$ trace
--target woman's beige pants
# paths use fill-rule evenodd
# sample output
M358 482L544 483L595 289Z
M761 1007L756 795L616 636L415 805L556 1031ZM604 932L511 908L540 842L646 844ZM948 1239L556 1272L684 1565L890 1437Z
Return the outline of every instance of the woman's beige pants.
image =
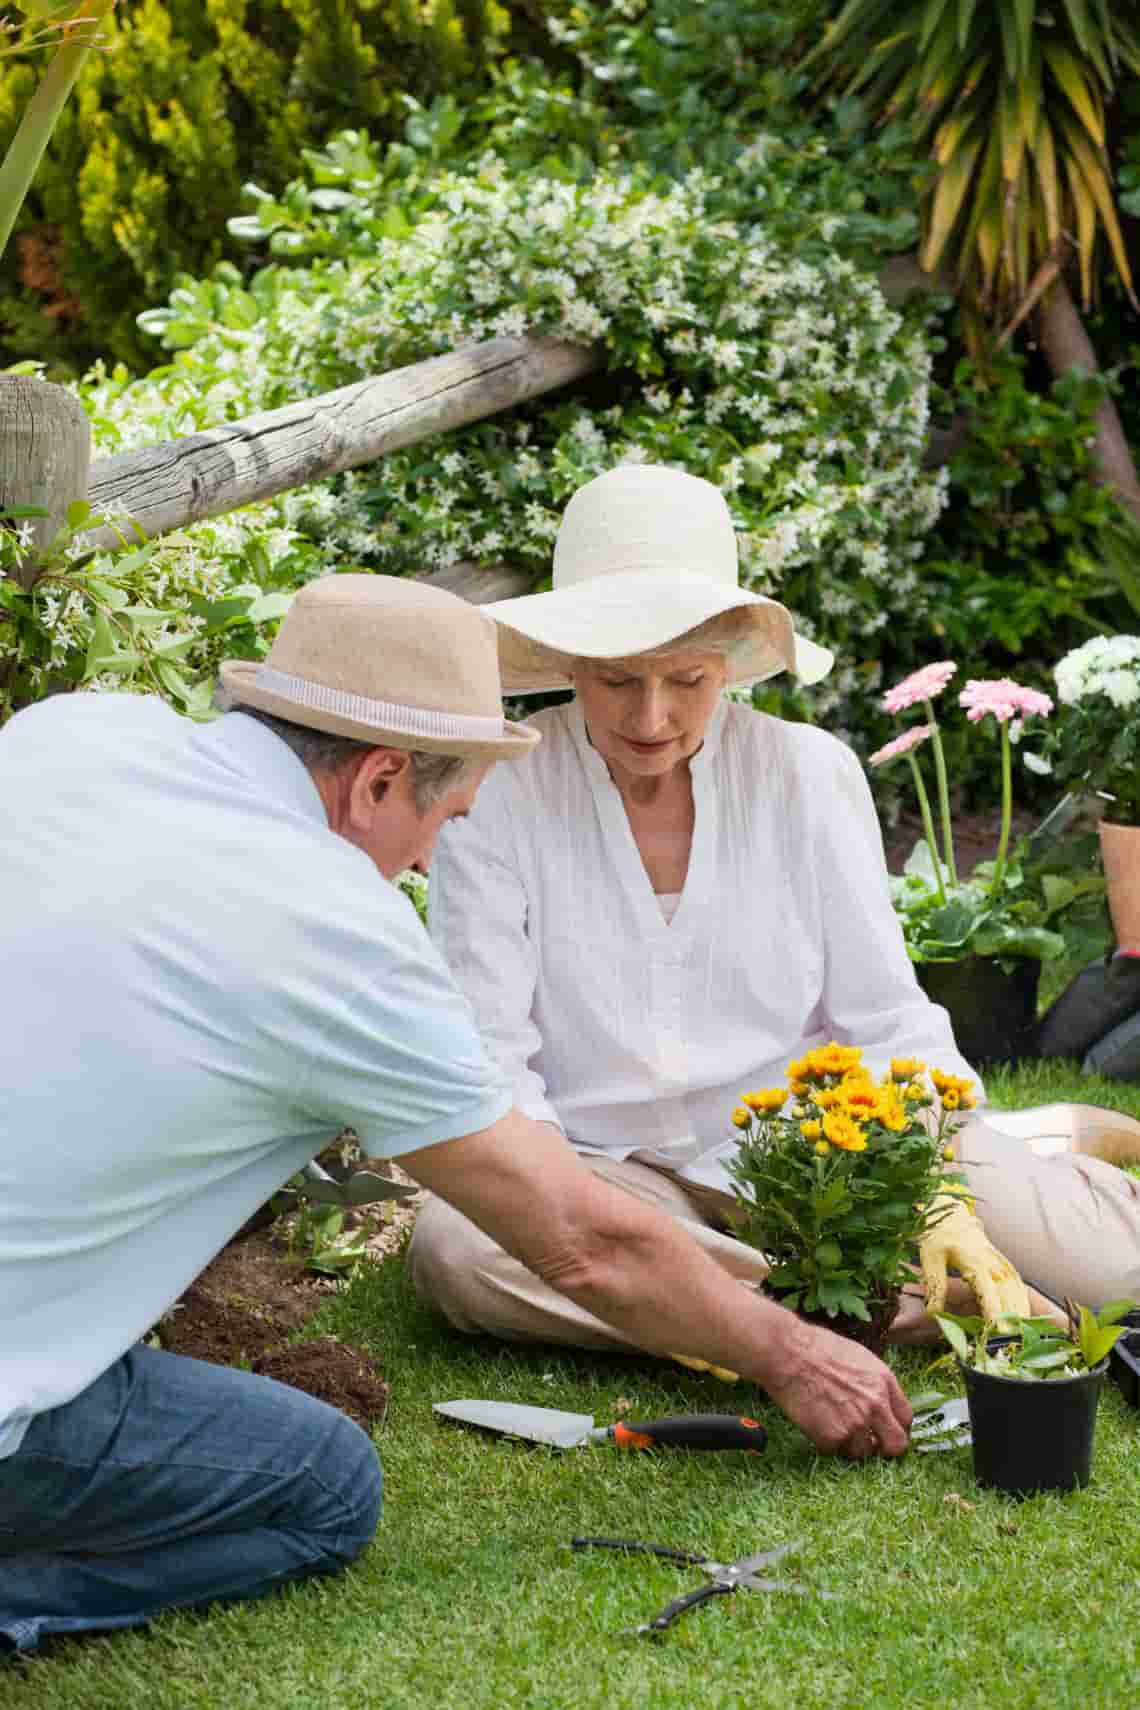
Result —
M1040 1157L1021 1139L999 1132L980 1117L969 1123L959 1135L960 1164L989 1237L1031 1284L1060 1302L1066 1295L1094 1307L1122 1297L1140 1299L1140 1181L1099 1158L1067 1150ZM444 1200L430 1195L418 1216L406 1262L420 1298L436 1306L458 1330L520 1341L538 1341L621 1351L631 1346L622 1334L547 1286ZM583 1162L604 1179L676 1218L727 1272L745 1281L762 1282L768 1268L759 1253L712 1226L732 1199L636 1161L583 1153ZM1077 1106L1065 1110L1087 1112L1086 1137L1100 1118L1111 1127L1114 1113ZM1140 1123L1119 1118L1140 1136Z

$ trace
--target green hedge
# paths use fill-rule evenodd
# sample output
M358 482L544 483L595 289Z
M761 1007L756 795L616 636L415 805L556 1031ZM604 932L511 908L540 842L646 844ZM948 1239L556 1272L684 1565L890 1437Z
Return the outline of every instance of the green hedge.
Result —
M164 297L177 271L203 272L236 249L224 228L247 178L277 190L299 171L303 151L344 126L366 126L376 138L399 134L409 114L405 94L427 103L444 90L476 84L506 49L542 40L537 29L526 35L526 15L491 0L122 0L108 29L109 51L93 56L63 117L21 219L22 240L8 253L0 280L0 311L8 360L23 354L65 360L73 367L110 354L144 368L153 357L134 324L137 310ZM0 73L0 146L7 146L39 73L31 65L6 61Z

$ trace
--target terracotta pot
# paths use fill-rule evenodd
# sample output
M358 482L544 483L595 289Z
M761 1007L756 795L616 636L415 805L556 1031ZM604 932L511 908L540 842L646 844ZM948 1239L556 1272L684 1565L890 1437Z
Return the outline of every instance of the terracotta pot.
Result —
M1102 819L1099 824L1100 843L1107 886L1107 899L1118 949L1140 954L1140 827L1113 823Z
M1041 964L1036 958L1013 958L1008 972L996 958L970 955L953 962L918 963L915 970L920 985L932 1000L947 1009L957 1046L968 1062L978 1069L999 1062L1017 1062L1036 1055L1036 1006Z

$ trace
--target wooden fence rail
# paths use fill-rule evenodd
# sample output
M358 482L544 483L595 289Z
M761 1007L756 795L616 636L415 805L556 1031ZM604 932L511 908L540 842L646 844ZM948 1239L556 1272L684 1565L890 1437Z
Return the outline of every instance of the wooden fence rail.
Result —
M123 508L150 538L370 462L387 453L491 415L570 382L600 367L603 357L597 350L544 337L506 337L466 345L446 354L309 399L155 446L96 460L91 464L88 497L96 514L111 503ZM93 543L104 548L118 544L110 530L95 531Z

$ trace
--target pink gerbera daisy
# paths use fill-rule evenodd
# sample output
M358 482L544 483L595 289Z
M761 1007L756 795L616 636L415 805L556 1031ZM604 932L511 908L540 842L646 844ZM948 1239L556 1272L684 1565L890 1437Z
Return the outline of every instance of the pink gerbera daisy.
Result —
M932 725L915 726L904 732L869 757L868 764L873 767L881 766L905 754L925 741L932 733Z
M884 710L894 714L939 695L957 670L956 662L946 660L928 665L909 675L885 694L882 703Z
M1053 701L1049 696L1005 678L994 680L969 680L959 696L959 703L967 712L970 722L978 722L991 713L1000 724L1018 716L1049 716L1053 709Z

